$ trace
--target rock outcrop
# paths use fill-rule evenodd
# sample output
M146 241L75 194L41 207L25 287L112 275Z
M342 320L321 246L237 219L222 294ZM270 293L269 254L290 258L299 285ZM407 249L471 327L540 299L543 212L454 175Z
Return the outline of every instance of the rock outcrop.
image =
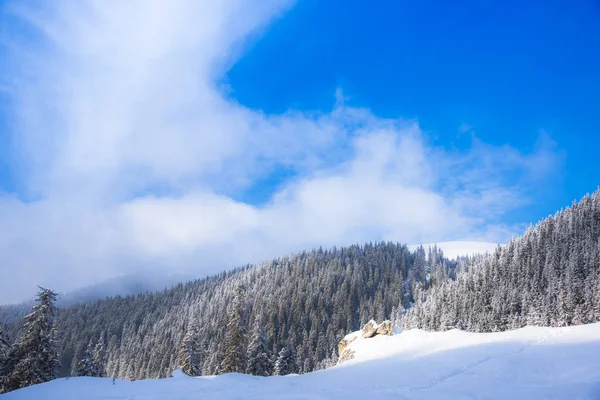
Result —
M363 339L368 339L378 335L393 336L393 325L391 321L387 320L383 321L381 324L377 324L374 320L370 320L360 331L350 333L341 340L338 345L338 356L339 354L338 364L342 363L353 358L354 358L354 351L349 347L351 343L360 338Z
M386 320L377 326L376 335L381 335L392 336L393 334L393 325L391 321L387 320Z
M358 336L360 332L354 332L347 335L339 342L338 347L338 354L341 358L341 356L348 345L354 341Z
M363 339L364 338L370 338L376 335L377 333L378 325L374 320L370 320L361 330Z
M353 359L355 352L348 348L343 352L341 354L338 359L338 364L340 364L346 361Z

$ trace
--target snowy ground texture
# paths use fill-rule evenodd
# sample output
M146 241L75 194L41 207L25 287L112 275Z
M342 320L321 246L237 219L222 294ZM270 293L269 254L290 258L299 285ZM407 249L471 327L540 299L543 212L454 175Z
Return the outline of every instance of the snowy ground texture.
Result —
M561 328L539 328L529 327L514 331L486 334L455 331L432 333L416 330L405 331L392 337L380 336L369 339L360 339L351 344L356 358L330 369L300 376L292 376L263 378L237 374L197 378L182 377L131 382L118 380L114 386L109 378L77 378L61 379L27 388L0 396L1 400L33 400L43 399L78 400L125 399L129 400L220 399L226 400L243 399L420 399L600 399L600 324Z

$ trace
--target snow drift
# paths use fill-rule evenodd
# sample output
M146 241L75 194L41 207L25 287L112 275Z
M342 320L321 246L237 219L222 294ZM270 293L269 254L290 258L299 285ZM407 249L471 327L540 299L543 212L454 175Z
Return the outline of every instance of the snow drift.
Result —
M35 400L39 399L76 400L94 399L181 400L206 398L227 400L238 399L461 399L600 399L600 323L573 327L555 328L527 327L519 330L496 333L469 333L456 330L434 333L417 330L404 331L393 336L378 336L365 340L359 339L350 344L355 354L353 359L330 369L299 376L270 377L266 378L237 374L230 374L214 377L190 378L179 373L174 379L146 380L132 382L117 380L115 385L109 378L77 378L61 379L23 389L0 396L4 400Z

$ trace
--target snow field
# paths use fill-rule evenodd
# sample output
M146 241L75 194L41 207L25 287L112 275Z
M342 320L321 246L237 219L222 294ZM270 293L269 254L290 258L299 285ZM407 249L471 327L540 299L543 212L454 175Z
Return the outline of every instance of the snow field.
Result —
M355 353L355 358L333 368L300 376L296 375L265 378L239 374L194 378L183 376L169 379L132 381L117 380L114 386L110 378L64 378L23 389L0 396L1 400L83 400L120 399L124 400L269 399L297 400L302 399L434 399L600 399L600 323L581 326L558 328L527 327L519 330L495 333L471 333L454 330L445 332L405 331L390 337L378 336L368 339L359 338L349 346Z

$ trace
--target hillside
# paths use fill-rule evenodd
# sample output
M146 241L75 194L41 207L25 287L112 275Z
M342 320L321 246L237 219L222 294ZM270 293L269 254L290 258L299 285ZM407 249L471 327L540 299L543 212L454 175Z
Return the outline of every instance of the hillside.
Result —
M600 346L600 323L581 326L558 328L527 327L518 330L487 334L452 331L431 333L418 330L405 331L392 337L380 336L351 343L356 358L336 367L307 374L281 377L256 377L238 374L193 378L187 377L129 382L117 380L115 386L109 378L78 378L60 379L47 383L26 388L3 395L3 400L90 400L95 399L182 400L206 398L233 399L362 399L366 398L395 399L595 399L600 398L600 360L597 356L597 350Z
M263 326L269 343L269 351L276 355L289 342L299 359L296 372L309 372L335 363L337 341L348 332L355 330L371 318L384 319L403 301L405 306L412 301L415 290L426 282L426 253L422 248L411 253L403 244L377 243L326 250L315 250L273 260L259 265L243 267L211 277L179 285L158 293L108 299L82 304L59 310L57 318L62 366L61 376L71 375L74 362L80 360L89 343L102 340L107 350L106 371L108 375L128 379L157 378L166 376L181 363L177 356L185 335L192 328L197 327L198 355L203 376L219 372L228 319L228 312L237 288L243 288L244 323L248 329L257 321ZM8 332L14 339L18 334L15 324ZM457 264L449 262L447 267L451 269ZM435 258L443 259L439 251Z
M600 322L600 190L591 195L586 195L582 200L529 228L522 236L514 238L507 244L485 257L477 257L457 273L455 279L437 279L442 284L436 285L416 296L417 302L399 322L405 327L438 330L457 328L478 332L485 332L519 328L527 325L548 326L565 326Z
M82 304L59 310L56 320L62 369L58 376L78 375L76 365L96 346L103 348L102 363L106 376L132 380L166 377L188 358L193 360L195 375L211 375L226 372L248 372L248 364L260 359L249 353L252 338L259 338L264 366L257 375L273 375L277 355L285 349L297 360L286 373L305 373L329 367L337 361L337 343L347 333L355 330L372 318L380 321L389 317L399 326L433 331L457 328L474 332L496 332L530 326L568 326L600 322L600 191L529 228L522 236L487 254L449 261L437 247L412 251L404 244L380 243L305 252L242 268L177 286L159 293L120 297ZM235 353L232 371L225 368L224 355ZM17 338L19 326L15 323L6 330L11 338ZM233 320L237 339L227 342Z

